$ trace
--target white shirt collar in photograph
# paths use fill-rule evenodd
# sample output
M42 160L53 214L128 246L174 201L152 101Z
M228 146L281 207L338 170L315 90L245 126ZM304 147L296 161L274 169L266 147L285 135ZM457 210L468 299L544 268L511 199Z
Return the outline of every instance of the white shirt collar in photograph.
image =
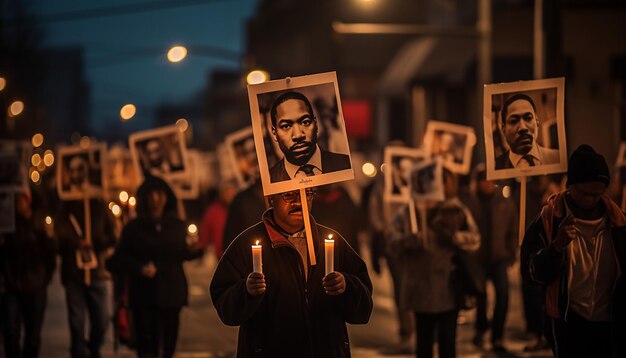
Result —
M310 159L306 164L314 165L313 172L316 176L322 173L322 168L321 153L320 148L316 145L316 149L313 155ZM291 163L284 158L285 169L290 178L303 177L308 176L302 171L298 172L300 166Z
M528 167L531 165L527 161L523 159L524 155L517 154L510 150L509 153L509 158L514 168ZM535 166L542 165L542 159L538 148L536 144L534 144L531 149L526 155L532 157Z

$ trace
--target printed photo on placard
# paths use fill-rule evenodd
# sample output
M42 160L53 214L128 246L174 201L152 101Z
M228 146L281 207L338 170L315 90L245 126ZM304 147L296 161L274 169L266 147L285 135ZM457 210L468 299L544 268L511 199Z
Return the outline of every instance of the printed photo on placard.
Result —
M564 78L484 85L484 134L486 154L487 176L488 180L566 172L567 168L567 156L564 115ZM540 136L540 130L544 123L548 124L556 122L556 135L553 141L550 128L542 131L545 135Z
M187 163L187 157L185 141L183 134L175 125L133 133L129 138L129 146L134 164L141 183L146 173L166 179L183 178L188 174L188 169L185 164Z
M423 150L415 148L400 146L386 146L384 152L384 177L385 181L384 192L384 200L387 202L393 202L404 203L410 201L410 184L409 184L411 168L416 164L425 160L427 156Z
M106 143L95 143L86 148L78 146L59 146L57 152L58 161L57 170L57 189L59 196L62 200L79 200L85 198L103 197L105 186L107 156Z
M625 167L626 165L626 142L621 142L619 148L615 166L617 168Z
M2 212L2 215L0 215L0 233L11 233L15 232L15 191L11 188L2 188L0 191L0 212Z
M229 157L240 188L245 188L253 184L259 174L259 168L252 127L247 127L226 136L224 141L229 153Z
M435 157L433 158L428 158L423 161L417 163L410 169L410 191L412 198L416 201L442 201L445 199L443 182L443 157Z
M199 195L199 179L198 172L200 157L198 150L189 149L187 150L188 166L188 174L184 177L178 177L166 179L169 183L176 195L178 199L183 199L188 200L197 199ZM206 168L206 170L210 170L210 168Z
M445 122L432 120L427 123L427 127L424 139L424 148L428 156L437 157L441 157L443 165L451 171L460 174L468 174L470 170L473 148L476 143L476 135L472 127Z
M110 190L130 190L132 191L136 189L139 181L136 170L131 157L130 152L124 145L118 143L109 148L107 158L108 163L107 168L107 188Z
M32 147L29 142L21 141L0 140L0 188L11 188L17 191L25 191L28 187L28 168L30 167L32 151Z
M248 90L252 117L252 125L264 194L268 195L303 188L350 180L354 178L336 75L334 72L282 79L248 86ZM321 139L321 126L327 126L326 121L333 131L333 144L329 140L327 148ZM322 99L331 108L337 108L336 114L331 109L330 114L318 112L314 104ZM335 135L338 130L342 135ZM327 127L327 133L331 133Z

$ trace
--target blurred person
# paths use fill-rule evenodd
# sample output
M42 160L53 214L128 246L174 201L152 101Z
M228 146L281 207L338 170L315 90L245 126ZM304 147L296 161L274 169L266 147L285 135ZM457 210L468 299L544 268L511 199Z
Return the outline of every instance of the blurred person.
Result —
M401 284L403 269L406 264L406 260L405 251L393 250L390 244L392 230L389 229L393 222L391 212L393 212L392 206L397 209L399 204L385 203L384 198L384 176L380 175L376 179L369 201L369 209L367 217L372 229L371 250L372 267L379 276L382 273L381 266L383 259L389 271L391 277L393 289L393 295L396 312L398 342L397 353L411 353L414 345L411 338L414 333L414 316L411 311L402 307L400 303L401 293Z
M219 186L218 196L207 208L203 215L199 233L199 244L202 249L206 249L209 245L213 245L214 251L218 260L222 255L224 250L223 245L223 235L227 217L228 209L236 194L236 185L231 181L225 181Z
M109 320L108 305L106 301L108 294L108 277L104 276L101 268L102 262L95 262L95 267L89 270L90 282L86 282L84 269L79 268L79 260L93 264L92 260L104 256L105 252L114 246L115 242L113 218L101 200L95 199L88 199L90 208L91 242L86 239L86 222L84 201L63 201L58 217L58 229L57 233L59 249L59 253L61 257L61 280L65 290L71 341L70 353L72 358L89 357L99 357ZM85 340L85 321L89 315L89 340Z
M311 105L307 97L298 92L290 91L282 94L274 101L270 113L272 124L271 132L273 139L277 142L284 157L275 164L270 170L271 182L278 182L297 178L343 170L351 168L350 157L344 154L330 152L318 145L318 124Z
M560 159L558 150L544 147L538 144L539 119L536 113L536 108L533 100L525 94L517 93L506 99L503 105L501 113L502 123L502 131L508 145L509 149L496 158L495 168L500 169L521 168L539 165L558 164Z
M611 180L605 158L589 146L582 144L569 157L566 189L552 196L526 232L521 250L521 266L523 278L530 283L544 286L546 291L545 300L547 315L551 324L553 354L557 357L626 357L626 283L621 273L626 261L626 218L620 208L604 194Z
M247 228L255 224L266 209L265 199L263 195L261 180L258 176L252 186L238 192L233 199L228 209L225 226L224 227L222 241L222 249L226 250L232 241L242 232Z
M211 297L220 319L229 326L239 326L237 357L350 357L350 347L345 323L363 324L368 322L373 307L372 296L372 287L365 264L338 232L320 225L311 217L314 247L317 265L313 266L309 264L301 201L298 190L269 196L270 209L262 215L262 220L239 235L226 251L219 263L210 286ZM324 239L332 234L335 241L334 252L334 271L325 276ZM253 268L251 246L258 241L262 248L263 273L251 272ZM313 191L307 189L307 204L312 207Z
M505 198L494 182L486 179L485 165L481 163L472 171L471 194L466 203L479 227L481 239L481 245L477 253L478 258L486 278L492 282L495 290L495 304L491 324L491 342L492 350L499 352L507 351L503 343L506 319L508 310L509 286L507 269L515 262L518 245L518 217L516 204L513 199ZM487 295L480 295L477 299L477 308L475 326L475 335L472 341L477 347L482 348L484 335L489 330L490 326L487 316Z
M129 279L128 290L129 300L136 336L136 349L138 357L173 357L176 349L181 310L188 302L188 288L187 281L183 268L183 261L202 257L203 251L197 244L188 244L186 238L187 226L178 216L176 198L171 188L163 179L148 175L137 191L137 217L128 223L124 228L121 239L113 257L108 260L107 267L111 272L120 275L126 275Z
M47 288L51 280L56 264L56 243L51 230L46 231L44 219L34 204L30 192L16 193L15 200L15 232L0 235L0 275L4 285L4 297L2 301L2 322L4 342L4 352L7 357L19 357L30 358L39 356L41 340L41 333L47 301ZM22 329L24 334L22 341Z
M416 331L416 357L421 358L432 358L434 341L438 342L440 358L456 357L456 330L458 313L463 304L459 289L463 285L455 269L455 256L458 250L475 251L480 245L480 235L471 213L457 197L458 187L458 179L454 173L444 169L444 188L446 199L426 210L428 226L426 235L422 232L412 234L408 206L402 207L396 214L391 228L392 246L394 250L405 253L407 259L402 274L400 306L414 312Z

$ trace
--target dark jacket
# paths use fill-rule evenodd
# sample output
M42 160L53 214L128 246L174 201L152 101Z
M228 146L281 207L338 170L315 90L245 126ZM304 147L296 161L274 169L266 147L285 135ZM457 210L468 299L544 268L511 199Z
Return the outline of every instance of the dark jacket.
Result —
M329 152L320 148L321 155L322 169L324 174L336 171L345 170L351 168L349 156L344 154ZM285 169L284 158L283 158L270 169L270 177L272 183L291 180L291 179Z
M29 220L17 215L16 220L16 233L3 234L0 246L0 274L4 281L5 289L10 292L21 293L31 293L45 291L51 280L56 264L56 243L54 239L46 236L42 226L38 224L39 219ZM40 221L43 223L43 217Z
M317 265L309 267L306 282L300 256L293 246L267 218L271 216L271 210L264 215L266 220L251 227L238 236L219 262L210 287L213 303L222 321L229 326L240 326L237 357L350 357L350 346L345 323L363 324L368 322L372 309L372 287L365 264L338 233L331 229L312 222ZM340 296L329 296L324 293L322 282L325 272L323 241L330 233L335 237L335 271L341 272L346 280L346 291ZM253 297L246 292L245 281L252 270L251 244L257 239L262 246L263 271L268 289L262 296Z
M201 257L203 253L201 249L193 249L188 246L186 240L187 225L177 217L176 202L175 196L167 184L159 178L147 177L139 189L137 195L137 209L138 217L127 224L124 228L120 242L114 254L107 262L107 269L117 275L127 275L129 279L129 302L131 307L152 308L175 308L185 306L188 302L188 286L183 267L183 261ZM152 190L164 190L168 197L165 207L163 217L158 221L151 218L148 211L148 196ZM142 268L151 262L157 267L156 275L152 278L148 278L142 275Z
M261 180L257 179L253 185L237 193L237 194L229 206L222 239L222 246L225 251L236 237L248 228L258 222L263 213L266 209L265 201L262 190Z
M84 240L85 224L85 209L83 201L68 201L63 203L60 213L57 217L58 227L57 233L59 248L59 253L62 259L61 277L63 285L68 282L79 283L84 283L84 271L78 268L76 258L76 251L79 249L81 240ZM112 218L102 201L95 199L90 199L91 223L91 238L94 251L99 260L103 257L104 251L115 246L115 237L113 231L113 225ZM74 216L84 236L79 235L71 221L70 215ZM91 280L97 280L104 278L98 274L99 270L96 268L91 270ZM102 261L97 264L102 265Z
M521 250L521 269L524 280L529 283L546 287L546 312L552 318L562 318L566 320L569 307L569 293L567 281L568 273L568 261L567 254L558 252L551 243L556 239L559 226L565 217L564 200L564 194L560 193L552 196L543 208L541 213L528 229L525 235ZM624 276L620 273L626 266L626 218L618 206L605 196L602 201L607 209L608 222L611 229L612 242L618 265L618 274L613 291L611 311L612 331L614 346L614 351L618 357L626 357L626 345L624 341L626 334L626 284Z

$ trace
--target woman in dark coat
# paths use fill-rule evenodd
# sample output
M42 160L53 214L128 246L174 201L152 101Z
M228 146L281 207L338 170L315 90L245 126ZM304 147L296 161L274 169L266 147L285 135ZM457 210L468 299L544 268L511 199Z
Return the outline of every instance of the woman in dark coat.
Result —
M139 357L157 357L162 346L163 357L172 357L175 351L179 324L180 309L188 303L188 288L183 266L183 261L202 257L202 250L196 246L190 247L186 241L186 224L178 218L176 198L168 184L160 178L148 176L137 191L137 218L129 222L124 228L119 245L114 255L107 264L108 269L115 274L127 275L129 282L129 301L133 316L137 343L137 353Z

